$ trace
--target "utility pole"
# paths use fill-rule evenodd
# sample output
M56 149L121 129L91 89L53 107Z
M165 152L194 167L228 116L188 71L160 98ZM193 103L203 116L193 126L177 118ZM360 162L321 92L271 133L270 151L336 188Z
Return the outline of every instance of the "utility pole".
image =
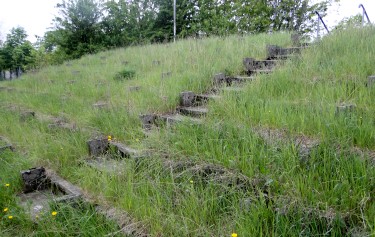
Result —
M172 0L174 1L174 7L173 5L174 10L173 8L174 13L173 15L174 27L173 31L174 35L174 43L176 40L176 0Z

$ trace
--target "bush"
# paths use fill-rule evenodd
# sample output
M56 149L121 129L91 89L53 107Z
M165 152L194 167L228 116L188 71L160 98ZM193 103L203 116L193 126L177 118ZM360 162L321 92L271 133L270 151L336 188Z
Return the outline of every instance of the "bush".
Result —
M114 80L124 80L124 79L128 80L132 79L135 75L135 71L131 70L127 70L125 69L121 71L116 74L114 78L116 79Z

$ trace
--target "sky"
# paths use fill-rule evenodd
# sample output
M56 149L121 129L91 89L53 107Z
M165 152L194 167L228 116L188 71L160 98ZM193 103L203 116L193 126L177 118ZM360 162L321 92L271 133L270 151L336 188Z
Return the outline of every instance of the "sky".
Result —
M57 15L57 11L55 7L57 3L61 2L61 0L0 0L0 39L4 40L12 27L23 26L29 35L28 39L32 42L36 41L35 35L41 36L51 27L52 19ZM375 23L375 0L341 0L339 6L337 3L329 9L329 13L324 19L329 28L334 27L342 18L361 13L361 9L357 8L361 2L365 7L371 21Z

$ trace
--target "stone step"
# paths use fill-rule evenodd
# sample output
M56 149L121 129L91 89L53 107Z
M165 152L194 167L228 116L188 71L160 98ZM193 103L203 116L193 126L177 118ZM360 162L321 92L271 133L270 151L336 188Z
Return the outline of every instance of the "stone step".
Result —
M214 76L214 85L219 86L225 85L230 86L234 84L237 84L245 82L254 80L256 78L252 76L225 76L225 74L223 73L219 73Z
M257 70L250 71L251 76L253 74L269 74L273 72L273 70L271 69L255 69Z
M95 169L103 172L107 172L113 174L121 174L125 169L125 165L127 164L123 161L121 161L113 159L106 157L100 156L102 157L97 157L94 159L89 159L85 161L86 164L91 167Z
M246 71L248 71L248 72L260 69L271 69L275 67L279 62L280 64L280 60L257 60L253 58L244 58L243 61Z
M185 91L180 93L180 106L186 107L197 106L201 105L206 104L208 100L217 99L219 98L219 96L212 94L202 94L198 95L191 91Z
M368 87L372 87L375 83L375 75L371 75L373 76L368 76L368 80L366 86Z
M254 81L257 78L254 76L229 76L231 77L227 77L227 85L231 86L236 84L240 84L242 83Z
M195 95L195 100L200 103L198 104L203 104L210 100L216 100L221 99L221 96L214 94L197 94L199 95Z
M87 140L87 144L89 149L89 155L93 157L101 157L99 156L110 154L110 151L113 151L118 155L123 158L136 158L143 157L143 154L139 151L131 148L119 142L111 141L107 141L110 139L103 137L92 139L88 141Z
M15 148L14 147L9 141L6 137L0 136L0 153L4 151L9 149L11 151L15 151Z
M208 112L208 108L203 106L193 106L191 107L181 107L177 108L177 111L182 114L194 117L200 117L206 115Z
M224 87L220 89L224 92L243 92L244 90L244 88L242 87Z
M117 151L117 152L121 157L126 158L136 158L143 157L142 153L140 151L129 147L124 144L117 142L110 141L109 144L110 147L114 147Z
M201 124L202 122L202 120L198 118L188 117L190 116L184 116L180 114L172 114L168 115L162 115L157 118L167 124L167 126L173 125L177 123L182 123L197 124Z
M306 47L295 47L283 48L279 46L275 45L267 45L267 60L278 59L284 59L294 54L298 54Z
M72 203L78 201L82 194L79 189L67 181L54 174L53 172L47 170L43 167L39 167L23 171L21 171L21 176L24 184L24 188L23 193L19 195L20 199L20 205L26 209L30 211L31 218L35 220L37 216L44 212L49 212L49 204L51 201L57 203L62 202L66 203L67 202Z

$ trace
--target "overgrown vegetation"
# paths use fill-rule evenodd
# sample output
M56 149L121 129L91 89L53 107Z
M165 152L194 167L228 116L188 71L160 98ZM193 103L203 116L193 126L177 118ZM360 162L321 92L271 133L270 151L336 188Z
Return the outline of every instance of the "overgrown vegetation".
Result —
M247 84L243 92L220 92L221 98L209 102L209 113L202 124L194 126L187 123L153 131L148 137L144 136L138 115L149 112L166 113L175 109L180 91L204 92L212 88L212 76L216 73L226 71L234 75L242 73L242 57L266 58L265 44L291 45L289 34L265 34L196 40L181 40L174 44L138 46L104 52L83 57L61 66L48 66L35 75L26 75L24 80L5 82L1 86L15 88L13 92L0 91L0 100L3 107L0 119L0 133L16 144L17 154L1 153L0 179L3 184L10 183L12 188L0 193L1 202L16 209L16 194L20 191L19 170L35 165L44 165L56 170L64 177L97 196L98 201L104 201L125 210L138 220L144 222L152 236L229 236L234 232L241 236L365 236L375 234L375 205L374 198L375 176L373 151L375 147L374 87L366 87L367 76L375 74L372 64L374 57L375 29L368 28L337 31L276 69L273 74L257 76L257 80ZM101 172L83 164L87 156L86 142L94 128L115 139L148 152L152 156L142 161L124 160L124 168L120 174ZM292 142L270 144L255 132L254 128L287 130L290 134L319 139L319 144L308 158L300 158ZM50 130L47 123L35 119L21 122L17 111L7 109L10 104L31 109L39 113L61 116L87 130L72 131L61 129ZM14 221L2 218L1 232L10 236L20 230L30 235L37 229L40 234L50 228L46 225L33 226L20 208L16 210ZM61 223L75 223L72 228L76 230L72 235L88 235L93 232L90 222L82 224L89 214L71 209L73 213ZM114 73L123 70L123 61L138 74L133 80L113 80ZM341 103L356 104L356 109L346 114L335 114L336 106ZM195 164L184 172L172 171L167 164ZM239 186L233 185L229 174L240 175L247 185ZM99 110L91 105L98 101L107 101L111 108ZM66 229L52 219L50 224L60 233ZM211 167L204 176L198 174L206 166ZM171 72L170 77L161 77L165 72ZM136 85L140 90L128 90ZM102 233L113 233L106 228ZM216 171L222 176L214 176Z
M4 75L5 71L16 72L16 77L22 71L40 68L47 65L61 64L66 60L77 59L84 55L96 53L103 50L134 45L140 45L150 43L166 43L173 39L173 1L160 0L154 1L144 0L120 1L80 0L62 0L56 7L59 11L59 15L52 21L53 27L42 37L38 37L38 41L33 45L26 40L27 35L23 28L18 27L13 29L8 35L4 45L0 45L0 72ZM284 1L275 0L271 1L240 1L236 2L211 0L190 0L188 1L177 1L176 38L181 39L189 37L200 38L211 36L228 36L232 34L238 34L261 33L286 30L298 32L304 34L311 32L314 28L313 16L317 10L324 15L331 0L321 1L315 4L312 0Z

